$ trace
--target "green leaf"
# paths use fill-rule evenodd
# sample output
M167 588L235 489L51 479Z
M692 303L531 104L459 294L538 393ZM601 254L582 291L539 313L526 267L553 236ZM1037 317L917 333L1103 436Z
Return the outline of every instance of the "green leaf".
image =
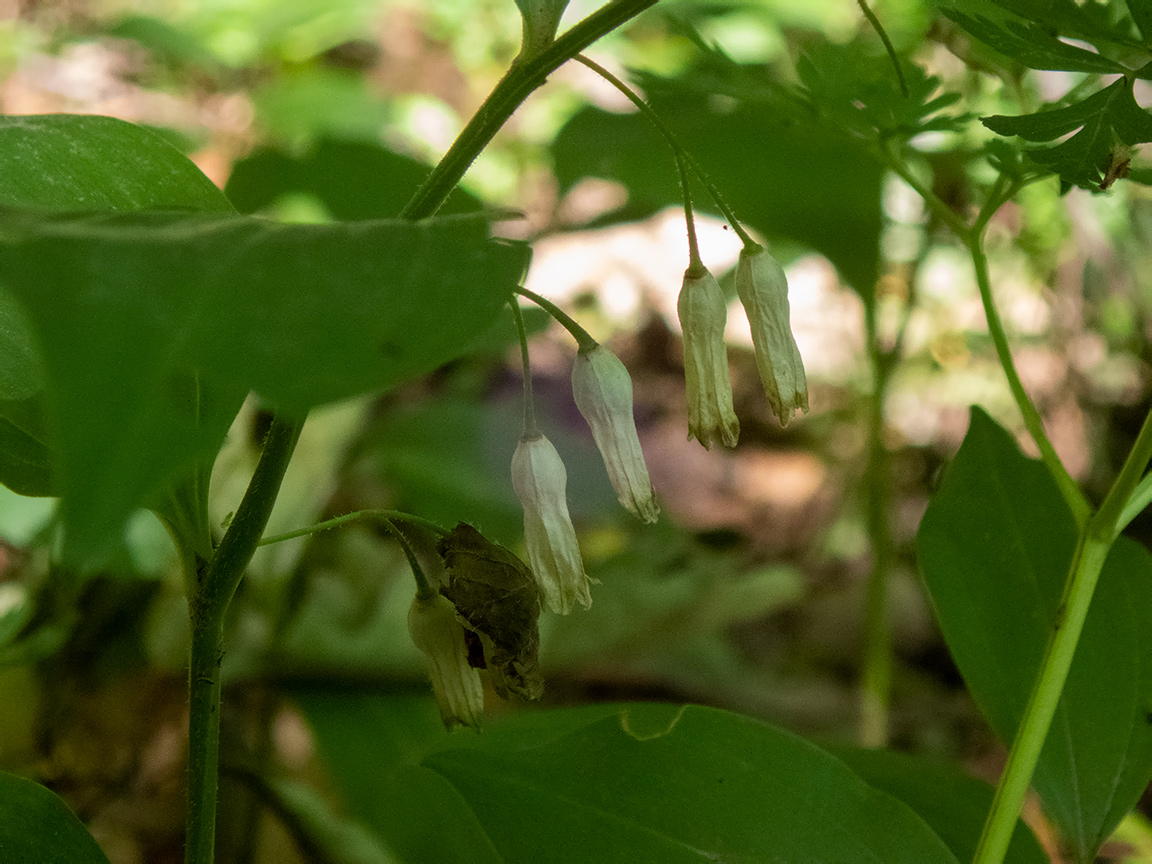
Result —
M452 217L415 223L387 221L321 226L276 224L254 218L145 214L83 219L45 219L12 212L0 216L0 277L23 307L37 338L47 374L45 422L50 446L60 455L56 481L62 497L66 558L73 563L92 563L114 543L127 514L216 450L242 399L252 389L284 413L300 413L320 404L388 387L449 361L492 324L525 265L525 247L490 241L487 223L479 217Z
M988 783L965 774L955 766L888 750L841 746L832 746L828 750L843 761L870 785L899 799L913 809L946 843L960 861L972 861L987 814L992 806L994 790ZM1005 860L1006 864L1047 864L1049 859L1028 827L1018 820Z
M225 190L229 198L241 212L254 212L270 206L281 196L293 193L305 193L315 196L336 220L361 220L396 217L432 168L416 160L388 150L373 143L324 139L303 155L294 155L272 147L260 148L234 166ZM479 210L481 202L458 187L437 212L442 215Z
M1001 740L1012 742L1056 618L1077 535L1075 524L1053 480L1041 463L1024 457L1008 434L975 407L967 436L924 516L917 538L919 562L946 641L975 701ZM1122 537L1111 550L1101 575L1063 695L1032 780L1049 814L1065 833L1079 860L1089 860L1122 817L1134 806L1152 776L1152 611L1144 599L1152 594L1152 555L1135 543Z
M902 63L908 94L901 92L888 56L872 56L859 45L820 44L813 47L797 61L797 71L806 90L805 97L814 111L849 133L867 140L907 140L925 131L957 131L971 119L970 115L948 115L939 113L959 101L961 94L948 92L940 93L941 79L930 75L917 63Z
M0 205L48 211L133 211L157 208L232 213L228 199L181 153L152 131L114 118L84 115L48 115L40 116L0 117ZM42 422L45 373L26 315L9 293L0 290L0 482L25 495L52 495L53 455L46 443Z
M1126 5L1130 15L1144 38L1145 44L1152 43L1152 5L1146 0L1126 0Z
M126 212L150 209L182 209L222 213L234 211L228 200L194 164L160 136L144 128L109 117L85 115L0 116L0 206L62 211L107 211Z
M388 695L296 689L292 694L315 734L321 756L343 798L349 813L371 828L403 861L445 864L504 864L463 800L444 778L416 764L431 746L447 737L434 702L429 696ZM464 730L449 739L475 734Z
M1126 67L1112 59L1062 41L1051 31L1032 22L1007 18L999 22L980 14L971 16L953 8L942 8L942 13L972 35L1000 53L1032 69L1114 74L1128 72Z
M282 777L249 773L240 774L244 782L251 786L289 831L306 860L315 864L393 864L396 860L382 845L377 837L357 823L349 821L335 813L329 803L309 787Z
M494 725L483 735L429 755L422 763L448 780L470 806L502 860L507 862L566 861L694 862L837 861L931 862L956 860L937 835L901 802L868 786L839 760L799 737L752 719L709 708L638 704L626 706L601 719L585 719L574 729L568 710L548 711Z
M0 771L0 860L8 862L36 862L40 864L108 864L108 860L85 827L58 796L35 782Z
M1074 135L1051 147L1031 149L1027 153L1034 162L1059 175L1066 184L1099 189L1119 146L1152 141L1152 117L1134 101L1131 83L1122 78L1084 100L1064 108L1013 117L1000 115L983 118L983 123L994 132L1003 135L1016 135L1032 142L1048 142L1077 130Z

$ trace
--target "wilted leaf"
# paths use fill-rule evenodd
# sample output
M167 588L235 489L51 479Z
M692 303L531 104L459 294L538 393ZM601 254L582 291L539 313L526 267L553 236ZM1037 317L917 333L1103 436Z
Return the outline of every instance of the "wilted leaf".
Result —
M544 687L538 669L540 595L534 577L526 565L507 549L489 541L472 526L460 522L437 546L448 571L448 584L440 590L456 607L458 612L483 642L486 665L492 672L497 693L506 698L509 692L526 699L538 699Z

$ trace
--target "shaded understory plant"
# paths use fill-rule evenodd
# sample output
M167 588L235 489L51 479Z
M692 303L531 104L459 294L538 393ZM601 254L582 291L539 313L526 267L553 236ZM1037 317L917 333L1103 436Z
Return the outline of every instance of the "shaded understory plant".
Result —
M633 384L624 363L558 305L522 286L530 257L527 244L492 238L500 210L436 216L470 165L524 100L568 59L583 63L625 94L673 152L673 193L684 205L689 250L679 302L690 438L735 448L740 437L724 340L728 301L701 258L692 206L700 188L742 242L732 282L748 319L762 394L782 425L810 407L807 377L791 326L786 271L740 218L740 183L722 197L733 166L698 144L707 135L692 100L715 95L651 76L636 76L648 99L580 51L653 5L656 0L614 0L556 37L565 3L518 1L524 24L522 49L488 99L394 219L295 226L244 216L180 153L151 131L109 118L62 115L0 118L0 479L18 494L60 498L49 579L55 604L74 603L84 579L111 559L134 509L151 508L170 532L182 565L190 619L187 862L213 861L219 792L221 703L227 610L257 549L360 521L378 525L399 548L416 584L406 623L413 643L425 657L442 722L450 728L482 725L485 681L502 697L538 700L546 684L539 667L540 613L577 614L595 601L568 506L567 473L535 404L521 297L540 306L577 340L571 388L620 504L647 524L660 516L633 415ZM1120 532L1151 501L1152 422L1146 421L1100 506L1094 506L1062 464L1020 379L996 306L985 245L987 226L1025 187L1044 180L1099 192L1140 173L1133 148L1152 139L1152 118L1133 98L1135 82L1152 76L1152 15L1133 1L1126 12L1058 2L1041 27L1024 4L1004 1L984 12L944 10L959 32L1025 67L1080 75L1075 88L1038 112L984 118L990 132L967 165L980 200L971 213L940 197L921 147L925 134L970 135L972 116L947 112L962 99L897 50L868 6L859 4L884 44L818 45L797 62L797 81L784 85L700 42L704 82L736 103L727 123L770 114L769 144L802 140L811 152L840 153L848 190L894 175L923 198L937 228L950 230L970 259L996 353L1040 460L1027 460L1007 433L979 408L918 530L917 552L927 591L950 651L979 709L1010 750L998 788L884 749L823 748L763 722L707 707L633 704L518 713L479 737L467 731L427 744L412 762L388 767L394 789L377 833L343 821L312 795L259 766L230 767L285 823L302 849L319 860L624 860L730 860L1037 861L1044 855L1018 817L1030 784L1075 861L1090 861L1152 778L1152 556ZM310 410L333 400L391 389L465 353L511 307L523 360L523 420L509 483L522 504L527 563L465 521L450 528L399 510L363 510L269 537L265 529ZM883 399L900 354L905 315L893 344L882 347L875 295L879 250L842 245L841 226L768 215L755 227L822 250L862 296L875 384L869 422L869 525L874 548L860 714L862 744L885 743L892 661L885 600L891 562ZM105 860L88 831L45 786L0 774L0 854L13 860ZM270 411L253 475L219 537L207 513L212 463L238 410L253 391ZM4 634L10 658L50 652L41 619L32 613Z

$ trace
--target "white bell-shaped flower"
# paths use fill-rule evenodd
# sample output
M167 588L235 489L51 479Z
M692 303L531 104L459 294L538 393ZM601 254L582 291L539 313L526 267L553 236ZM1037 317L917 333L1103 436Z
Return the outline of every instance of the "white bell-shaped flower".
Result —
M573 369L572 382L576 405L589 425L606 467L609 478L621 504L645 522L656 522L659 510L639 441L633 414L633 393L630 375L618 357L599 344L589 350L579 352Z
M585 573L576 535L569 513L566 498L566 472L562 461L555 448L545 436L538 434L522 437L512 459L512 483L524 511L524 530L529 562L547 609L560 614L568 614L577 602L586 609L591 605L589 579Z

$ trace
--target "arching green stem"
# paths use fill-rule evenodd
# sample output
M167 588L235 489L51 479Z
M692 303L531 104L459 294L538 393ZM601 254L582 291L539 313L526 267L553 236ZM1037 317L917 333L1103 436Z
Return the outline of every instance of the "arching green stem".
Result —
M367 509L356 511L309 526L284 533L262 538L257 545L262 546L269 545L328 530L356 521L402 522L420 526L440 536L448 535L448 531L435 523L421 517L400 511L384 509Z
M659 115L631 88L599 64L582 55L578 55L574 59L595 72L614 86L631 101L654 126L665 139L673 153L679 174L684 204L689 246L689 269L702 270L703 266L699 253L692 209L689 184L685 165L688 155Z
M517 300L514 296L510 302L518 333L521 350L524 397L523 414L523 437L536 437L539 433L535 415L529 352L527 335L521 311Z
M984 230L997 209L1018 190L1018 186L1003 178L996 183L975 222L971 225L951 209L925 184L918 179L890 147L884 147L880 151L888 166L922 197L931 210L957 234L969 252L992 340L1011 392L1044 464L1056 482L1079 527L1083 528L1092 512L1088 501L1061 461L1045 431L1040 415L1024 387L1016 369L1006 334L993 298L987 260L983 247Z
M587 331L555 304L537 293L523 287L517 287L515 292L531 300L543 308L577 340L579 352L587 352L596 347L598 343Z

